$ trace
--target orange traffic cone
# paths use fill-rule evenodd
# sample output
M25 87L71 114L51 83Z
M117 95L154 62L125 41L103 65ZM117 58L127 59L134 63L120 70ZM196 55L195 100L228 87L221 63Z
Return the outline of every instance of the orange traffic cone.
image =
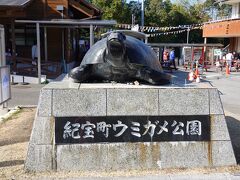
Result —
M197 75L196 80L197 83L201 82L200 81L200 77L201 76Z
M199 76L199 72L197 67L195 71L195 76L198 77Z
M230 75L229 65L227 63L226 65L226 74L227 76Z
M190 73L189 71L188 78L189 81L193 81L194 79L194 74L192 71Z

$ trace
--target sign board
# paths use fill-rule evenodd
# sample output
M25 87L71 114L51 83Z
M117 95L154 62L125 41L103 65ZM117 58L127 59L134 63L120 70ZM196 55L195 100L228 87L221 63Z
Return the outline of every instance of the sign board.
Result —
M221 56L222 52L221 49L214 49L214 56Z
M1 85L0 90L1 88L0 93L0 104L1 104L7 101L11 98L11 93L10 89L11 91L10 80L10 70L9 66L1 66L0 69L0 81Z
M183 50L183 56L184 62L191 62L192 58L192 56L191 47L184 47Z
M55 117L55 140L56 144L88 143L110 142L149 142L172 141L210 141L210 117L207 115L196 115L194 116L118 116L96 117Z
M130 29L133 31L137 31L138 33L139 29L139 25L137 25L139 24L135 25Z
M193 60L196 61L200 61L202 56L203 56L202 52L203 54L203 49L201 48L194 48L193 55Z
M160 60L160 56L159 58L160 52L159 47L152 47L152 50L156 53L158 60Z

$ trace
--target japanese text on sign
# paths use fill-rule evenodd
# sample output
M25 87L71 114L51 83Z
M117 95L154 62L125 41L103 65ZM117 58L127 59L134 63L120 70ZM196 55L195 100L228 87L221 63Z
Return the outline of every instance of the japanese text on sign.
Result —
M55 131L56 137L56 143L76 143L99 142L137 142L172 141L180 141L178 140L187 141L191 140L194 141L198 141L209 140L209 133L210 129L209 118L208 116L200 116L196 117L186 116L184 119L184 116L176 117L167 116L161 117L98 117L60 118L56 118L56 127Z

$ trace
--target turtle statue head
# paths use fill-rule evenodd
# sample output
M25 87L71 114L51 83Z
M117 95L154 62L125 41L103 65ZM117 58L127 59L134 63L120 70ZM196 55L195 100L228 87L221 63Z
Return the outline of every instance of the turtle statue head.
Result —
M112 32L107 38L107 54L112 57L110 58L113 64L115 64L117 66L123 63L124 57L126 51L126 47L124 41L126 40L126 36L123 33L119 32Z

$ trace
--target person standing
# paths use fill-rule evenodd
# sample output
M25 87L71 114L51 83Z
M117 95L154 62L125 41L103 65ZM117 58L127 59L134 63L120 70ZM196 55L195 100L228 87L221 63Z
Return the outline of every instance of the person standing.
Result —
M165 50L164 49L163 56L163 61L166 62L168 61L168 52Z
M35 40L34 43L32 47L32 63L33 65L37 65L38 54L37 43Z
M170 59L169 57L170 61L170 65L171 63L176 71L177 70L175 62L175 52L173 48L170 53Z
M162 63L163 67L165 67L169 68L170 64L168 60L168 53L165 49L163 52L163 65Z
M12 55L11 50L10 48L7 48L7 50L5 54L6 58L6 65L11 65L12 61L11 63L12 60L11 59Z
M231 71L231 67L233 58L234 58L232 53L230 52L229 51L227 55L226 53L226 62L229 68L229 71Z

